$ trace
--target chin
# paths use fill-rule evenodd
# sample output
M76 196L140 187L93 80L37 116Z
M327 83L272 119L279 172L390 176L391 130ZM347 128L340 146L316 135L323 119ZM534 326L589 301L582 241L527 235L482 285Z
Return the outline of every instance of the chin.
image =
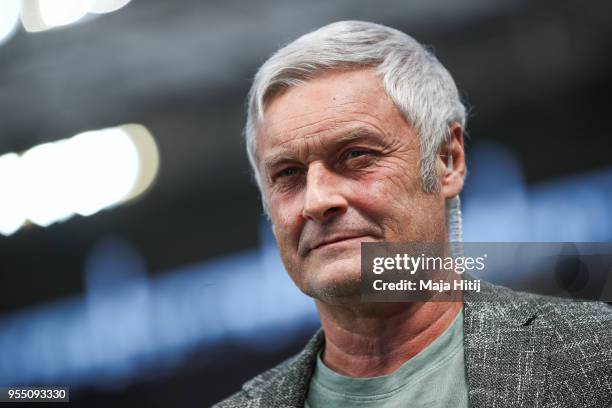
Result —
M361 294L361 270L360 257L354 257L338 259L317 268L308 268L305 278L303 292L316 299L329 303L340 303L344 300L349 299L360 298Z

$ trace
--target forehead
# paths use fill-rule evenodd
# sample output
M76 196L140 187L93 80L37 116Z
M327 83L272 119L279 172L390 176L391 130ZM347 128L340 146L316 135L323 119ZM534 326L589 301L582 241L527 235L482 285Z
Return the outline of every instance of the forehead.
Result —
M258 131L257 142L258 156L264 160L270 153L283 149L288 149L315 138L319 140L332 138L342 134L343 129L366 128L382 135L398 134L398 127L409 127L403 116L384 90L381 79L372 68L347 71L332 71L319 76L300 85L289 89L273 98L267 103L263 120Z

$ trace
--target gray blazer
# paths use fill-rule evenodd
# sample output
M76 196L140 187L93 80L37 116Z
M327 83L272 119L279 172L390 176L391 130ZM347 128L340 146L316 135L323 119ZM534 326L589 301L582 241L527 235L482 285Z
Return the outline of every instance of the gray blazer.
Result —
M612 307L600 302L576 302L513 291L504 287L482 282L480 293L464 292L464 337L465 361L469 387L469 403L474 408L517 407L612 407ZM317 355L324 342L323 331L319 330L300 353L245 383L240 391L214 406L221 408L240 407L303 407Z

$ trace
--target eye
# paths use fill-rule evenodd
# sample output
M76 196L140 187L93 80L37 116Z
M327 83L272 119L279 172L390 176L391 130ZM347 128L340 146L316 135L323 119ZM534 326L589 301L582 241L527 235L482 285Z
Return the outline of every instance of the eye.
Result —
M371 166L377 159L379 155L376 151L366 148L359 148L355 147L355 148L348 149L342 153L338 164L348 170L360 170L365 169Z
M358 158L366 156L371 156L375 153L371 151L366 149L352 149L345 152L344 156L345 160L349 160Z
M347 158L354 158L362 156L371 154L371 152L367 150L361 150L356 149L352 150L349 150L347 154Z
M289 177L291 177L300 174L303 170L297 167L289 167L284 169L277 173L276 178Z

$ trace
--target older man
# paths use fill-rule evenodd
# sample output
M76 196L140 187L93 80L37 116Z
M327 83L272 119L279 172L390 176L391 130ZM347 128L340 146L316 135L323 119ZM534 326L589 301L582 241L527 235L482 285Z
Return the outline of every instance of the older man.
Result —
M452 77L436 58L411 37L399 31L372 23L348 21L331 24L301 37L274 54L258 71L251 89L246 133L248 153L283 262L294 283L316 302L322 327L301 353L246 383L241 391L218 405L222 407L403 407L610 406L612 402L612 312L605 304L559 302L484 283L481 293L465 293L462 302L363 303L360 294L360 243L365 242L450 242L460 241L459 197L466 172L463 136L466 114Z

